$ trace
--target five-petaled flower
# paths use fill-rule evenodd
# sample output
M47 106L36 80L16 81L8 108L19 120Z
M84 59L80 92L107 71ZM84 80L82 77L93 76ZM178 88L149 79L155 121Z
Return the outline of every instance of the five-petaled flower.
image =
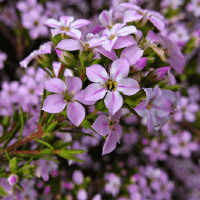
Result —
M62 111L65 107L67 104L67 115L69 119L74 125L79 126L82 122L85 117L85 109L77 100L79 101L79 97L81 96L79 93L82 87L82 82L80 78L67 76L65 80L65 82L58 78L53 78L49 79L43 83L44 87L47 91L56 93L58 94L52 94L47 97L44 101L44 103L42 109L43 110L50 113L58 113Z
M52 38L53 37L61 33L65 34L71 37L71 38L80 39L81 37L81 31L77 29L83 26L85 26L91 23L90 21L83 19L79 19L74 21L74 17L70 16L61 16L59 20L60 21L58 21L54 19L48 19L45 24L50 27L55 29L51 29Z
M116 147L117 142L120 143L120 139L122 136L122 134L123 130L121 125L119 125L119 120L121 116L122 112L121 109L113 115L110 112L109 116L101 115L96 119L92 126L92 128L100 134L100 135L105 136L108 134L108 136L105 143L103 147L103 153L101 154L106 154L112 152Z
M113 115L122 107L123 103L123 99L120 93L121 92L125 95L131 96L138 92L140 89L138 82L132 78L124 78L128 76L130 68L129 64L126 58L119 58L113 62L109 70L109 75L106 71L101 65L97 64L95 64L87 68L86 67L86 72L87 76L90 81L95 82L86 87L85 91L84 100L89 101L96 101L103 98L107 92L106 98L105 96L104 102L110 113Z

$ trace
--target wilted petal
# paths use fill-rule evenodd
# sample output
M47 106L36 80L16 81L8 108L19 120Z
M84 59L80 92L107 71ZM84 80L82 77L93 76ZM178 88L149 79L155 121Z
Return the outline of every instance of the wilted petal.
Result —
M57 78L53 78L49 79L43 82L43 86L47 91L57 93L59 94L67 89L67 86L66 85L61 79Z
M134 44L134 45L128 47L123 50L121 54L121 57L126 57L129 62L130 65L133 65L142 57L144 50L142 50L136 45L138 44Z
M63 39L65 40L61 40L57 45L56 48L69 51L74 51L80 49L82 49L81 43L77 40L71 39Z
M102 155L112 152L116 147L117 140L116 137L115 133L111 131L108 136L103 147L103 150Z
M126 58L120 58L116 60L112 63L110 70L110 76L112 79L117 81L120 80L124 78L128 75L130 68L129 64Z
M105 136L109 133L110 130L109 125L108 123L109 119L108 117L104 115L100 115L95 121L91 127L97 132L98 132L100 135Z
M79 126L81 124L85 117L85 109L80 103L75 101L76 102L70 103L67 105L67 115L69 119L74 125Z
M110 113L113 115L122 107L123 103L123 99L121 95L118 91L112 92L109 91L106 96L104 100L104 102Z
M89 80L93 82L100 82L101 84L105 84L105 83L108 79L109 78L108 74L105 69L105 67L104 69L101 65L97 64L95 64L91 66L86 68L86 73Z
M44 101L44 103L42 109L43 110L46 112L51 113L59 113L59 112L63 111L64 107L65 109L66 104L63 99L63 96L58 94L51 94L53 95L49 95Z
M113 46L113 49L119 49L133 45L135 42L134 37L130 35L126 35L128 36L119 36L117 40Z
M140 89L140 87L137 81L131 78L124 78L126 79L121 79L121 80L117 82L117 90L121 92L126 95L130 95L129 96L133 95L139 91Z
M126 36L137 32L137 30L135 26L126 26L122 28L118 31L118 35L121 36Z
M128 10L124 12L124 16L123 21L124 23L136 21L141 20L143 17L144 16L140 14L136 11L134 10Z
M82 86L82 82L80 78L76 77L72 77L68 76L65 78L66 86L67 84L67 89L69 92L73 92L72 91L76 93L77 91L81 90Z
M107 91L105 87L102 84L98 83L93 83L89 85L88 85L85 90L84 100L89 101L96 101L103 98L105 95Z
M45 26L46 25L52 28L57 28L61 27L62 24L58 21L54 19L49 19L45 22Z
M75 28L79 28L83 26L85 26L91 23L91 22L85 19L79 19L75 21L70 24L71 27Z

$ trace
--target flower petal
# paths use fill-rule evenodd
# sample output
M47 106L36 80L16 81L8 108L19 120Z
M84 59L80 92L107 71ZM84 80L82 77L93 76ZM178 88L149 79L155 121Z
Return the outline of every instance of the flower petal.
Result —
M117 141L115 133L111 131L108 136L103 147L103 150L102 155L112 152L116 147Z
M101 135L104 136L106 136L110 131L109 125L108 123L109 119L108 117L104 115L100 115L95 121L91 127L97 132Z
M136 21L141 20L143 17L144 16L140 14L136 11L134 10L128 10L124 12L124 16L123 21L124 23Z
M126 36L137 32L137 31L136 27L131 25L132 26L126 26L122 28L118 31L118 35L121 36Z
M82 86L82 82L80 78L76 77L67 76L65 79L66 85L67 85L67 89L69 92L73 92L72 91L76 93L77 91L81 90Z
M114 50L111 50L111 52L107 51L102 47L100 47L102 46L98 47L98 52L99 52L105 56L112 60L116 60L117 58L117 56Z
M74 125L79 126L81 124L85 117L85 109L80 103L75 101L76 102L70 103L67 105L67 114L69 119Z
M137 107L133 108L139 116L143 117L146 113L147 109L147 104L149 104L145 101L147 100L145 100L141 102Z
M113 47L113 46L117 40L119 38L116 36L115 35L114 39L109 39L105 40L105 41L102 46L104 49L110 52L111 52L111 51Z
M91 22L85 19L79 19L75 21L70 24L70 27L77 28L81 28L79 27L85 26L91 23Z
M46 25L52 28L57 28L61 27L62 24L60 24L62 23L56 20L51 18L52 19L48 19L45 23L45 25Z
M62 29L51 29L50 31L52 35L52 37L53 37L61 33L62 33L66 32L61 30Z
M82 47L79 41L78 40L70 39L63 39L65 40L61 40L57 45L56 48L69 51L74 51L80 49L82 49Z
M121 125L117 124L116 124L112 127L116 130L114 132L118 143L120 143L120 140L122 136L123 130Z
M65 91L67 88L66 84L60 79L58 78L53 78L49 79L43 82L43 86L48 92L52 92L56 93L61 94L61 92Z
M66 32L66 36L67 35L78 40L81 38L81 31L76 29L72 29L74 28L70 29L70 30Z
M126 57L129 62L130 65L133 65L142 57L144 50L142 50L136 45L138 44L134 44L134 45L128 47L123 50L121 54L121 57Z
M133 95L139 91L140 89L140 87L137 81L131 78L124 78L126 79L121 79L121 80L117 82L117 90L121 92L126 95L130 95L129 96Z
M133 45L135 42L134 37L130 35L126 35L128 36L119 36L117 40L113 46L113 49L119 49Z
M117 81L122 79L126 77L128 75L130 68L128 61L126 58L120 58L116 60L112 63L110 70L110 76L112 79Z
M110 113L113 115L122 107L123 103L123 99L121 95L118 91L112 92L109 91L106 96L104 100L104 102Z
M59 19L59 20L64 26L69 27L70 23L74 21L74 17L72 16L61 16Z
M95 64L91 66L86 68L86 73L89 80L93 82L100 82L102 84L106 84L104 83L108 80L109 76L105 69L105 67L104 69L101 65L97 64Z
M149 19L158 30L162 31L163 30L165 26L164 22L155 16L154 17L153 15L149 17Z
M63 111L64 107L65 109L66 104L63 99L63 96L58 94L51 94L53 95L49 95L44 101L44 103L42 109L43 110L46 112L51 113L59 113L59 112Z
M89 85L88 85L85 90L84 100L87 101L96 101L103 98L105 95L107 91L105 87L102 84L98 83L93 83Z

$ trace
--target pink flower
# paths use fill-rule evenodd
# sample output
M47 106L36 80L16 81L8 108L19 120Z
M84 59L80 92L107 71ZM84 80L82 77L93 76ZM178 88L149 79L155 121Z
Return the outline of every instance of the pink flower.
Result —
M142 18L142 25L144 25L148 20L160 31L162 31L164 29L165 25L165 20L163 16L160 13L153 11L145 9L141 9L140 7L130 3L121 3L120 6L124 8L131 9L124 12L124 23L141 20Z
M129 96L133 95L139 91L139 85L137 81L131 78L125 78L129 73L129 68L130 70L129 64L126 58L122 58L115 60L112 64L109 71L110 71L109 76L106 71L101 65L95 64L87 68L86 67L86 72L88 79L94 83L90 84L85 90L85 94L84 96L86 101L96 101L103 98L107 92L106 98L105 96L104 102L110 113L113 115L122 107L123 103L123 99L120 93L121 92L125 95Z
M102 38L106 39L105 40L102 46L104 49L110 52L111 52L112 49L118 49L133 45L131 44L134 44L134 39L130 34L136 33L137 31L138 30L134 27L136 26L125 26L125 24L120 23L116 23L109 31L109 29L105 29L102 34Z
M31 60L38 57L40 55L46 54L50 54L51 52L51 48L52 42L47 42L43 44L39 47L39 49L38 50L34 50L31 54L19 63L21 67L22 67L26 68Z
M62 111L65 107L67 104L67 114L69 119L74 125L79 126L85 117L85 111L84 107L76 100L79 100L79 94L80 90L82 87L82 82L80 78L67 76L64 83L61 79L57 78L52 78L48 80L43 83L44 87L47 91L57 93L55 94L49 95L44 101L44 103L42 109L43 110L50 113L58 113Z
M148 127L148 131L151 131L154 127L159 125L165 122L165 118L167 119L170 114L172 109L172 105L176 102L176 94L173 92L169 90L161 90L157 84L154 89L150 88L145 88L144 91L145 91L147 96L146 100L143 101L136 107L134 109L137 113L137 114L145 119Z
M110 113L109 117L102 115L98 116L98 117L95 121L92 126L92 128L100 134L100 135L105 136L108 134L108 136L105 143L103 147L103 155L109 153L113 151L116 147L117 142L120 143L120 139L123 131L121 125L119 125L119 120L121 116L121 110L120 110L114 115L113 115Z
M76 29L89 24L91 23L87 20L83 19L79 19L75 21L74 22L74 17L70 16L61 16L59 20L60 21L58 21L54 19L48 19L45 24L50 27L55 29L51 29L51 31L52 37L53 37L61 33L63 33L71 37L76 39L80 39L81 37L81 31Z

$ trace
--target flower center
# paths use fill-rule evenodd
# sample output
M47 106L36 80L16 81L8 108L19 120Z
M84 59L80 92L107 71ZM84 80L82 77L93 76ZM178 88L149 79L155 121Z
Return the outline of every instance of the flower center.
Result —
M74 94L76 93L72 92L70 93L66 90L60 94L64 95L63 96L64 101L65 103L69 103L75 101L74 98Z
M110 91L116 91L117 82L112 80L108 80L108 81L105 85L106 89Z
M30 89L29 92L29 94L34 94L34 89Z
M69 27L63 26L61 29L65 31L69 31Z
M151 101L150 101L147 106L147 109L151 109Z
M90 44L86 43L84 45L86 52L89 48L89 45Z
M114 122L110 120L108 121L109 127L110 129L114 131L115 131L115 128L112 126L118 123L116 122Z
M39 24L39 23L36 19L33 24L36 28Z
M112 40L116 37L113 35L112 36L111 35L109 39Z

